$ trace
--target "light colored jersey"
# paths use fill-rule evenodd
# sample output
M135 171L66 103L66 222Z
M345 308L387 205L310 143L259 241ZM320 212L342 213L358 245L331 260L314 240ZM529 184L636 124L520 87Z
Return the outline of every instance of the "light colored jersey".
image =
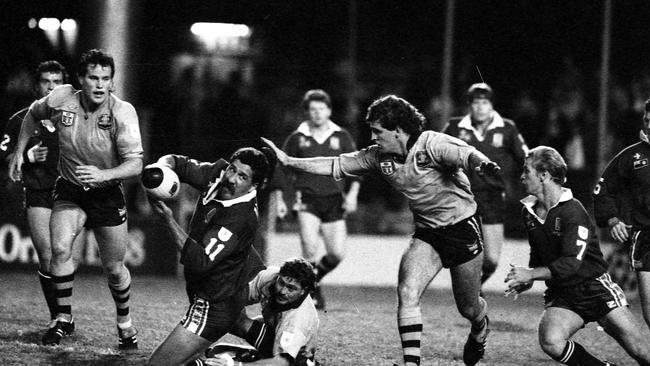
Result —
M318 314L311 298L308 294L299 306L277 313L271 313L265 310L270 300L274 285L279 273L279 267L271 267L258 273L254 279L249 282L249 291L248 304L258 303L262 305L265 323L274 325L275 335L273 350L273 355L287 354L295 359L299 354L307 358L312 357L316 349L317 335L319 324Z
M337 180L347 176L357 176L376 170L388 183L407 197L414 217L416 227L427 228L438 228L455 224L475 214L477 206L472 194L469 181L462 169L469 170L468 159L475 148L461 140L448 135L432 131L424 131L410 149L403 163L396 160L393 155L382 154L380 146L374 145L356 152L341 155L333 162L333 175Z
M60 151L58 169L62 177L80 186L84 185L76 176L74 172L78 165L93 165L100 169L107 169L116 167L129 158L143 158L143 151L137 114L133 106L129 103L121 100L112 94L92 113L85 111L80 100L82 92L76 90L70 85L63 85L56 88L47 96L34 102L31 106L29 112L34 120L38 121L46 119L51 120L59 131L59 147ZM112 181L101 186L114 184Z

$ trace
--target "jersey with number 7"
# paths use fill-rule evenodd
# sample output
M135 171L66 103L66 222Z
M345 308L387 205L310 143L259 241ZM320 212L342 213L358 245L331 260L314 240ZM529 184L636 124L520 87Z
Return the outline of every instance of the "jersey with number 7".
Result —
M559 202L548 211L546 218L542 219L535 214L534 208L537 203L536 197L529 196L521 200L524 206L522 213L529 239L531 250L529 267L548 267L553 277L545 282L548 288L560 288L573 286L586 280L595 278L607 272L607 264L600 249L593 222L581 203L573 197L569 189L564 188Z

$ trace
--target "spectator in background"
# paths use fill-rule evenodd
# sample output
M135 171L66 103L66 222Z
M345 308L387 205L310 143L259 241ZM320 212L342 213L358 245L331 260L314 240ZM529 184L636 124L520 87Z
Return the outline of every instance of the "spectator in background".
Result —
M319 282L340 263L344 255L344 244L347 234L345 215L356 211L358 194L360 185L358 179L349 179L349 188L346 194L344 182L337 182L331 177L316 176L302 172L286 171L284 186L291 186L295 191L295 203L293 207L298 216L303 257L312 263L316 271L316 285L313 296L317 309L325 309L325 302L320 289ZM320 156L335 156L356 150L354 140L350 134L330 120L332 109L330 97L324 90L307 90L302 101L302 107L308 118L286 139L283 149L288 155L304 158ZM281 190L275 190L279 217L286 215L287 209ZM327 253L320 259L316 257L320 238L321 232Z
M471 171L467 172L471 183L471 188L478 206L477 212L482 224L484 247L484 259L482 269L481 283L487 281L497 268L504 239L505 196L507 192L513 192L512 186L523 162L528 149L514 122L501 116L493 107L493 89L485 83L478 83L470 86L466 94L467 102L471 112L463 117L452 118L442 131L447 134L459 138L475 148L500 166L502 170L499 176L489 176L481 175Z

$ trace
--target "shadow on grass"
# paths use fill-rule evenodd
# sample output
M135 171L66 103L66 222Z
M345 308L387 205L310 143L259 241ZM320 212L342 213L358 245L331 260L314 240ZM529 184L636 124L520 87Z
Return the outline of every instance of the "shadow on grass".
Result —
M142 365L146 363L146 356L137 352L107 354L89 353L79 352L78 350L74 351L62 351L61 351L48 355L48 364L55 365L77 366L88 365L95 365L100 366L107 365Z
M11 334L0 334L0 341L5 342L18 342L28 344L41 345L41 338L44 334L44 330L33 330L35 331L21 332L19 333L15 332Z

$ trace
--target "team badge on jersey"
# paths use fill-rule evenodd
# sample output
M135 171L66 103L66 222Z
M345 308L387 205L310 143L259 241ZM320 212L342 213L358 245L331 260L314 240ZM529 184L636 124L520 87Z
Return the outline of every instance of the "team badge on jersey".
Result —
M231 237L233 233L231 231L224 227L221 227L217 235L218 239L222 242L227 242Z
M311 144L311 143L305 136L301 136L300 138L299 145L300 148L309 148Z
M44 127L51 133L55 132L56 129L54 125L51 120L47 119L45 119L40 121L42 126Z
M106 129L111 129L113 125L113 120L110 114L103 114L98 117L98 127L101 129L108 130Z
M462 140L467 142L471 142L472 140L472 133L464 129L460 129L462 130L459 130L459 138Z
M638 153L637 153L633 155L634 160L633 163L633 169L640 169L648 166L648 158L645 157Z
M330 137L330 149L335 150L339 150L340 148L340 139L337 137L334 136Z
M426 151L422 150L416 152L416 163L418 167L424 167L431 163L431 160Z
M394 174L395 170L394 163L393 161L380 161L380 166L382 174L389 176L390 175Z
M72 126L73 123L76 115L74 112L64 111L62 113L61 119L61 123L65 126L67 127Z
M556 217L554 222L553 235L557 236L561 236L561 225L562 227L561 219L560 217Z
M496 148L500 148L503 147L503 134L501 133L495 133L492 138L492 146Z

